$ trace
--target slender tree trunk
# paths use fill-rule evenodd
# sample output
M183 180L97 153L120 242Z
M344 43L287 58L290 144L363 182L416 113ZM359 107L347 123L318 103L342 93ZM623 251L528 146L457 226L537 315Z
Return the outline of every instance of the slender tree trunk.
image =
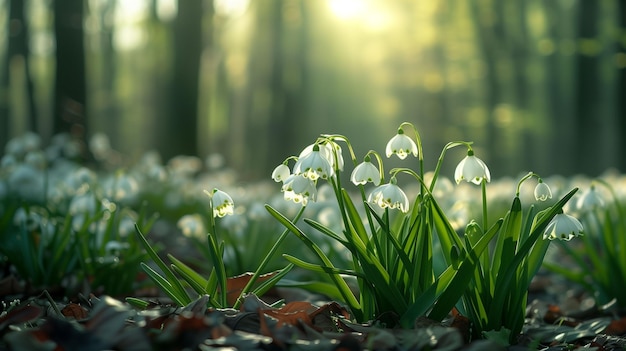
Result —
M170 94L171 106L170 115L166 117L166 126L163 144L160 148L165 159L178 155L197 155L197 130L200 59L202 51L202 31L203 1L178 0L178 13L174 23L173 48L174 52L173 69L173 77Z
M87 136L86 99L86 84L84 34L83 24L84 18L83 0L64 0L62 1L54 1L54 12L55 18L54 27L56 42L55 110L53 127L54 133L67 133L80 142L83 147L81 157L87 157L86 140Z
M626 123L626 99L623 97L626 96L626 64L622 61L621 66L618 66L617 99L617 113L618 129L616 132L618 136L619 144L617 150L626 150ZM620 28L622 33L626 33L626 1L617 1L618 7L618 28ZM619 159L618 164L616 165L621 172L626 172L626 157L622 156L617 158ZM616 51L626 56L626 45L622 40L622 43L616 42L617 49Z
M245 124L242 143L246 144L246 150L255 150L254 154L247 153L245 159L245 168L259 170L264 169L270 164L282 161L279 151L272 151L272 148L280 148L290 144L293 139L292 130L293 116L285 116L286 96L283 78L284 63L283 40L283 34L284 25L282 16L284 0L271 0L251 3L255 12L256 30L250 49L251 59L248 68L248 83L243 96L246 102L245 110ZM234 130L240 135L241 131Z
M100 21L102 25L101 32L101 40L102 44L100 48L101 55L100 64L100 74L102 94L104 98L104 105L102 111L102 118L106 119L105 130L113 145L118 145L114 131L118 130L119 118L119 104L116 98L115 89L115 84L117 72L115 60L115 54L113 44L113 39L115 27L108 19L114 16L117 0L108 0L101 6Z
M29 124L28 129L35 132L38 132L38 120L33 82L30 67L30 55L28 43L28 24L25 18L24 9L24 0L11 0L9 5L10 7L9 18L7 22L8 44L2 80L2 89L5 93L7 97L0 104L0 141L5 140L9 137L8 133L10 126L9 120L11 107L9 99L11 68L14 67L13 61L17 59L21 61L24 71L26 86L27 111Z
M486 70L485 99L485 103L488 116L486 128L486 139L488 155L481 155L489 165L494 175L501 174L506 162L505 157L501 152L503 144L502 136L495 122L495 109L502 101L502 94L499 84L500 83L497 68L499 61L499 52L504 44L502 38L503 34L502 21L503 21L502 8L503 4L499 0L495 0L489 3L493 8L494 16L493 23L487 24L489 21L485 19L481 9L483 5L473 2L470 6L473 19L475 25L478 44L483 57Z
M600 101L598 58L596 54L584 52L579 52L576 72L578 79L576 90L576 111L575 122L578 129L576 138L579 142L575 144L576 147L574 151L578 159L585 160L586 168L577 171L589 175L596 175L600 170L599 165L602 161L601 155L597 155L598 150L585 141L594 139L601 140L601 135L598 135L599 126L596 113L600 109L596 104ZM598 19L599 3L595 0L581 0L578 17L579 29L578 36L580 40L587 40L596 39L598 34Z

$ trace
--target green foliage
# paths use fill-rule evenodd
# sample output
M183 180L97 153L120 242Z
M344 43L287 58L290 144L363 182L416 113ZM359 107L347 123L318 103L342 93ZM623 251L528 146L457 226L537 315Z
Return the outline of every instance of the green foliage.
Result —
M387 145L386 152L388 157L394 154L403 159L412 154L418 157L418 171L408 168L391 169L389 183L378 186L367 197L363 186L368 182L379 184L384 178L382 160L375 151L368 151L362 164L358 164L350 143L345 136L324 134L297 156L290 157L273 172L273 179L283 182L282 190L286 199L302 203L305 209L309 199L315 200L315 187L320 179L327 181L333 188L341 222L338 230L306 217L301 225L291 221L271 206L266 206L270 214L301 240L317 258L317 263L308 262L288 254L283 256L293 264L312 271L326 274L334 285L333 296L339 296L350 308L356 320L362 322L393 314L402 327L411 327L419 315L442 321L456 305L470 318L476 338L499 334L512 341L521 333L529 284L543 261L548 245L546 230L577 190L573 189L552 206L538 212L531 206L524 215L519 196L520 184L532 176L540 179L535 192L536 199L546 200L552 197L549 187L533 172L521 178L510 212L487 227L489 217L485 184L490 181L489 169L474 153L469 142L450 142L443 149L430 183L425 183L420 136L410 123L403 123ZM455 182L467 181L482 186L482 220L484 229L474 221L468 223L464 237L458 234L433 194L446 151L457 146L467 146L467 155L459 164L455 172ZM304 224L338 243L353 256L351 267L337 267L311 236L303 230ZM350 179L358 188L360 195L358 202L341 183L343 167L341 147L336 142L345 142L355 167ZM398 187L396 177L401 174L408 174L418 181L420 191L410 207L406 194ZM434 268L436 256L441 256L447 265L441 272ZM415 130L415 142L403 132L407 126ZM378 178L371 162L371 155L376 157L380 171ZM286 166L291 159L296 160L292 174ZM568 239L581 233L572 232L558 235ZM491 249L489 243L497 237Z
M179 306L186 306L195 299L189 295L194 293L198 296L208 296L207 304L216 308L238 307L245 295L251 293L261 296L272 287L292 269L293 265L289 264L279 271L275 272L270 277L259 284L256 284L261 274L286 236L287 230L282 234L259 264L257 269L241 288L234 288L229 282L224 261L224 241L217 242L217 228L214 217L211 217L205 250L212 266L209 276L205 278L182 261L170 254L166 255L171 262L169 266L163 261L149 243L138 225L136 229L136 234L151 260L155 263L160 272L142 261L141 267L154 283ZM140 308L146 304L139 299L131 298L126 301ZM237 293L234 299L228 299L231 293ZM211 202L210 209L214 208L214 204Z
M484 337L488 332L505 330L509 332L510 342L514 342L523 327L529 285L541 265L550 242L541 238L548 224L578 190L574 189L549 208L538 212L531 206L524 215L519 197L515 196L510 210L505 216L499 229L495 246L492 252L485 251L478 258L479 266L474 272L462 299L462 311L467 314L474 326L474 337ZM484 235L480 227L470 222L465 233L466 243L471 243Z
M606 181L599 179L593 181L591 187L579 202L579 210L583 213L581 220L587 230L579 245L559 245L560 253L571 259L574 267L568 266L553 262L546 262L545 267L582 286L600 304L616 303L618 309L626 309L626 257L626 213L623 206L613 187ZM606 189L611 196L610 201L605 201L595 187L596 183Z
M54 212L47 207L25 204L12 207L4 213L0 233L0 254L15 267L20 277L26 280L29 286L35 289L41 289L57 286L73 291L79 290L86 283L92 292L105 291L113 296L133 292L137 287L138 263L145 258L137 241L127 237L121 228L121 219L128 216L148 229L157 217L147 218L144 213L137 214L129 209L103 205L100 201L93 212L75 213L66 213Z

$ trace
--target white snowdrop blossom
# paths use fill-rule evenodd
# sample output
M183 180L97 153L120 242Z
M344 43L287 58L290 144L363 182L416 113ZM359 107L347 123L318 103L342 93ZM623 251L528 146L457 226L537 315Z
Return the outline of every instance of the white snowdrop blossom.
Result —
M188 214L181 217L177 222L177 226L186 237L190 237L201 238L207 233L204 223L200 214Z
M409 154L413 154L416 158L418 155L418 149L416 144L411 138L404 134L404 131L400 128L395 136L391 139L389 141L386 146L386 156L389 158L392 154L396 154L401 160L405 159Z
M272 173L272 179L276 182L282 182L286 180L290 175L290 171L289 167L285 164L281 164L275 168Z
M479 185L484 178L489 183L491 178L489 170L485 163L480 159L475 156L473 150L468 150L467 156L458 164L456 168L454 177L457 184L458 184L463 180Z
M409 209L409 203L408 198L402 189L395 184L395 177L390 182L379 186L372 191L368 197L367 201L376 204L383 209L388 208L393 209L397 208L404 213L407 213Z
M545 230L543 236L544 239L552 240L557 239L568 241L575 237L584 235L583 228L582 224L575 217L562 213L558 214L550 221Z
M583 211L587 211L594 210L598 208L604 208L604 201L602 197L596 189L594 185L592 185L578 200L576 204L576 208Z
M301 174L305 177L313 181L317 180L318 178L327 179L333 175L334 171L327 155L320 151L320 145L315 144L311 152L305 154L299 157L294 167L293 173L298 175Z
M552 198L552 193L550 187L540 179L537 185L534 190L534 195L536 200L539 201L546 201Z
M351 174L350 181L356 185L363 185L367 183L367 182L371 182L378 186L380 184L381 180L379 171L374 164L372 164L369 160L361 163L355 167Z
M234 211L234 203L231 197L227 193L216 188L214 188L212 194L206 190L203 191L211 198L214 217L223 217L227 215L232 215Z
M284 199L288 201L292 201L296 203L301 203L303 206L307 204L309 199L316 202L317 194L317 190L315 182L308 178L306 178L302 175L291 174L284 182L281 189L284 194Z

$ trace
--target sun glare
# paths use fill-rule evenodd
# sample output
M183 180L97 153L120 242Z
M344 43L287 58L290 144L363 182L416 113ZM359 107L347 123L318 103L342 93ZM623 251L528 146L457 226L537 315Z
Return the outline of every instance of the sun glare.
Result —
M329 7L332 13L337 17L341 19L351 19L360 16L366 12L367 0L328 0Z
M217 14L229 17L237 17L243 15L246 11L249 5L250 0L216 0L214 3L214 7Z

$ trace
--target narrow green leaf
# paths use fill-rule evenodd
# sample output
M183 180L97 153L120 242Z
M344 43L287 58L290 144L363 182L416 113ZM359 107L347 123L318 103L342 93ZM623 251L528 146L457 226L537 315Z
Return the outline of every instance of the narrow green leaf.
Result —
M500 218L491 228L479 242L471 249L474 259L467 253L456 271L451 264L439 275L433 284L412 303L401 317L401 325L407 327L411 326L416 318L425 314L433 305L438 299L444 301L439 304L439 309L444 312L437 312L430 318L437 317L444 318L450 310L456 303L464 292L468 281L471 277L471 269L475 268L476 263L476 257L482 253L488 246L489 242L498 231L502 223ZM445 300L439 297L446 291L449 291L449 296L445 297ZM450 307L446 312L445 304Z
M473 276L473 272L479 262L479 257L487 247L492 238L498 233L502 223L502 219L499 219L485 234L467 253L464 260L460 264L459 268L450 283L441 294L438 299L428 317L437 320L442 320L450 311L465 291L468 284Z
M391 228L386 228L385 229L386 225L382 218L374 211L370 204L367 203L366 210L369 211L381 227L383 232L391 242L395 250L397 255L402 262L410 277L414 277L413 270L413 265L403 248L400 244L395 236L391 232Z
M346 241L346 240L335 233L330 229L322 224L318 222L308 218L304 218L303 221L315 229L322 233L339 242L343 245L348 248L352 248L350 242Z
M493 256L491 271L495 274L501 274L507 269L509 264L516 252L517 243L519 239L522 223L522 209L520 199L516 196L513 201L511 208L505 216L502 230L496 241L496 244Z
M263 296L267 291L273 287L285 276L290 272L294 265L290 263L282 269L265 281L264 281L257 287L251 292L258 296Z
M130 297L126 297L125 300L128 303L132 306L141 310L145 310L150 304L150 303L144 300L138 298Z
M537 214L528 239L524 241L506 270L503 274L499 274L496 280L495 289L496 293L492 304L492 310L491 314L494 325L501 325L502 311L505 311L505 299L509 296L508 292L512 289L520 289L524 290L528 287L512 285L517 281L518 277L516 273L517 269L524 259L526 259L528 254L547 226L550 220L556 215L575 193L579 189L575 188L558 201L555 205Z
M189 298L188 297L185 292L185 296L181 296L179 292L174 288L170 282L146 264L142 262L140 265L143 270L163 292L164 292L176 303L180 306L185 306L185 298Z
M326 266L310 263L299 259L295 257L288 254L283 254L284 258L293 264L302 268L315 272L340 275L347 275L359 277L365 279L366 277L362 273L352 270Z
M282 287L295 288L300 288L312 292L321 294L333 299L341 300L342 298L341 292L339 290L335 285L330 283L318 281L300 281L286 280L284 279L275 285Z
M223 307L227 306L227 278L224 264L222 255L223 251L223 241L218 248L214 235L208 234L208 240L209 250L211 253L211 258L216 276L218 286L220 290L220 302Z
M265 207L270 214L299 238L326 266L333 267L332 263L317 245L309 239L307 235L299 229L296 225L283 215L272 207L266 204ZM357 319L362 318L362 311L359 303L345 281L338 275L332 274L328 275L335 284L340 292L343 299L346 302Z
M195 282L193 283L202 287L199 293L202 295L207 293L204 290L207 284L207 280L205 279L199 274L187 265L169 253L167 256L170 261L172 261L173 265L176 266L179 272L185 272L183 273Z
M191 299L178 279L168 266L161 259L150 245L137 224L135 224L136 232L138 238L140 242L143 246L150 257L157 265L162 271L165 275L165 277L172 289L181 301L180 306L184 306L188 304L192 301Z

